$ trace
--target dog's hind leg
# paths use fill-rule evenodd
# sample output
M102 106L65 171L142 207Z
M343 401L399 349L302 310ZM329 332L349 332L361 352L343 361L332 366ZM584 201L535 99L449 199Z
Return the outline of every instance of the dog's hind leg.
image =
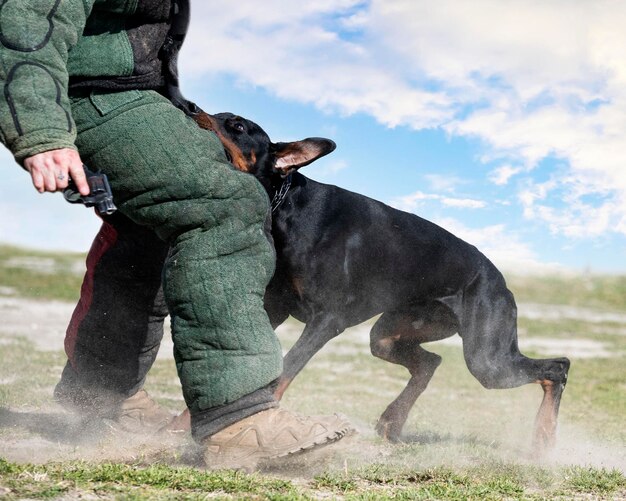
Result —
M391 402L380 417L376 425L376 431L383 438L392 442L399 441L402 429L408 417L408 414L418 398L426 388L432 377L436 369L441 364L441 356L423 349L419 345L415 345L412 350L414 367L411 370L411 376L406 386L395 400Z
M441 357L424 349L420 346L421 342L445 338L456 332L456 325L449 322L437 322L425 315L420 315L415 322L416 312L406 313L389 312L382 315L372 329L370 345L372 354L377 357L395 364L402 365L408 369L411 375L407 385L397 398L388 406L379 419L375 429L381 437L391 441L398 441L403 427L410 411L417 399L426 388L436 369L441 364Z
M543 399L536 417L535 424L535 429L532 446L535 457L539 458L548 450L554 447L556 438L557 420L561 397L565 386L565 380L561 383L556 383L547 379L539 382L544 392ZM569 361L565 359L567 367L569 367Z
M343 332L344 327L339 325L333 315L316 315L307 322L302 334L293 346L285 356L283 362L283 372L279 379L277 388L274 393L275 396L279 401L289 385L296 376L304 367L309 360L330 340Z
M551 447L555 441L557 420L561 396L566 383L570 363L567 358L540 359L530 359L519 352L517 336L517 313L513 296L504 285L504 280L494 276L487 278L479 276L464 292L462 318L459 332L463 340L464 357L470 371L485 388L510 388L529 383L537 383L542 386L544 393L542 402L536 418L534 440L535 454L539 455L546 449Z

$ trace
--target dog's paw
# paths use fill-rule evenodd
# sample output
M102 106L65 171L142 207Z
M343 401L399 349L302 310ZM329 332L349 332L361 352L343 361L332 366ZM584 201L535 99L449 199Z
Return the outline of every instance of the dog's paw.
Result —
M388 420L381 417L378 422L375 428L378 435L385 440L394 443L400 442L400 436L402 429L404 423L399 423L395 421Z

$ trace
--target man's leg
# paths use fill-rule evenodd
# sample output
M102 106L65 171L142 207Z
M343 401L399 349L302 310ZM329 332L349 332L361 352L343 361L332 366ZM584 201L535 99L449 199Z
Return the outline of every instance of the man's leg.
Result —
M163 334L163 321L168 312L164 300L161 287L162 268L169 247L149 229L136 224L121 214L106 217L87 257L87 270L81 290L81 296L66 333L65 346L68 360L61 379L55 390L55 396L60 403L85 415L111 419L128 431L149 433L167 424L171 418L170 414L156 405L142 389L146 375L155 360Z
M244 414L270 416L267 411L277 405L272 396L271 384L282 372L282 358L280 346L263 308L263 295L274 268L274 252L263 230L269 204L267 196L254 177L235 170L226 160L222 146L213 133L199 129L190 119L154 92L131 91L113 94L92 94L87 98L73 100L73 113L79 133L77 143L85 162L108 173L119 210L137 223L149 227L170 244L170 253L166 261L164 287L167 304L171 314L176 363L186 402L191 411L193 436L200 442L241 421ZM323 421L321 428L329 429L318 437L316 423L288 422L282 413L279 426L307 427L307 447L337 438L347 431L345 423ZM237 403L248 400L249 407L243 410ZM287 453L303 448L298 441ZM276 420L266 419L271 429ZM228 406L237 407L232 413Z

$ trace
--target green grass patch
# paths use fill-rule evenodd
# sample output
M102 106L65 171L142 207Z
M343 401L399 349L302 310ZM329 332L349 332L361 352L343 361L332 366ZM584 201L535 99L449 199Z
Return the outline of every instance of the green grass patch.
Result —
M298 499L302 494L290 481L255 475L249 475L232 471L207 472L192 468L166 466L157 464L148 466L142 465L111 463L91 464L83 462L53 463L43 465L17 464L0 459L0 487L4 488L4 499L21 499L25 497L36 499L47 499L67 495L82 497L89 495L107 499L205 499L210 495L243 499Z
M376 464L346 472L325 472L307 481L294 481L265 474L247 474L229 471L205 471L193 468L161 465L70 462L39 465L12 463L0 458L0 491L5 499L47 499L63 497L81 498L94 497L101 499L180 499L191 500L212 498L227 499L307 500L324 498L354 500L394 499L489 500L510 499L514 500L567 499L593 496L594 499L617 499L626 493L626 479L620 471L579 467L552 469L506 463L496 463L454 470L444 466L419 470Z
M625 494L626 482L626 478L623 473L617 470L585 468L577 466L564 469L564 480L563 482L565 489L576 492L593 494L598 495L607 495L615 493Z
M575 276L529 276L507 275L507 284L514 294L517 301L550 304L557 304L622 311L626 310L626 276L579 275Z
M85 255L78 253L63 253L29 250L11 246L0 245L0 294L8 294L33 298L74 301L78 299L83 276Z
M326 489L349 500L386 499L414 499L471 500L486 499L494 500L507 499L567 499L591 494L600 499L611 499L614 494L620 495L625 492L626 479L620 471L589 468L569 468L551 469L505 463L494 463L479 466L454 470L444 466L419 471L390 468L385 465L373 465L350 473L328 473L317 477L312 485L317 488Z
M624 375L624 365L625 361L623 357L576 360L570 371L569 381L564 396L566 400L566 410L568 418L592 432L593 436L600 439L613 441L626 447L626 429L624 425L624 418L626 414L626 381Z
M13 338L0 345L0 358L2 362L0 366L0 406L23 405L27 404L35 406L46 404L50 400L51 390L58 380L66 359L62 351L38 351L31 342L22 338Z
M560 339L566 341L573 339L581 339L598 341L609 344L611 348L624 344L624 339L626 336L626 325L609 322L599 323L587 322L583 320L568 319L546 320L523 318L518 319L519 339L538 337L545 338Z

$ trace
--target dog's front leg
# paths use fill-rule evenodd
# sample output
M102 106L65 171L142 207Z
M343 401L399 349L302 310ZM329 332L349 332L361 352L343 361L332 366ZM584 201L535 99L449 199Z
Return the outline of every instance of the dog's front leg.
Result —
M280 377L278 386L275 392L276 399L280 400L289 385L297 375L314 355L330 340L344 331L345 326L339 324L337 320L333 315L327 314L319 314L313 316L307 323L301 335L294 345L289 351L284 358L283 367L283 372Z

